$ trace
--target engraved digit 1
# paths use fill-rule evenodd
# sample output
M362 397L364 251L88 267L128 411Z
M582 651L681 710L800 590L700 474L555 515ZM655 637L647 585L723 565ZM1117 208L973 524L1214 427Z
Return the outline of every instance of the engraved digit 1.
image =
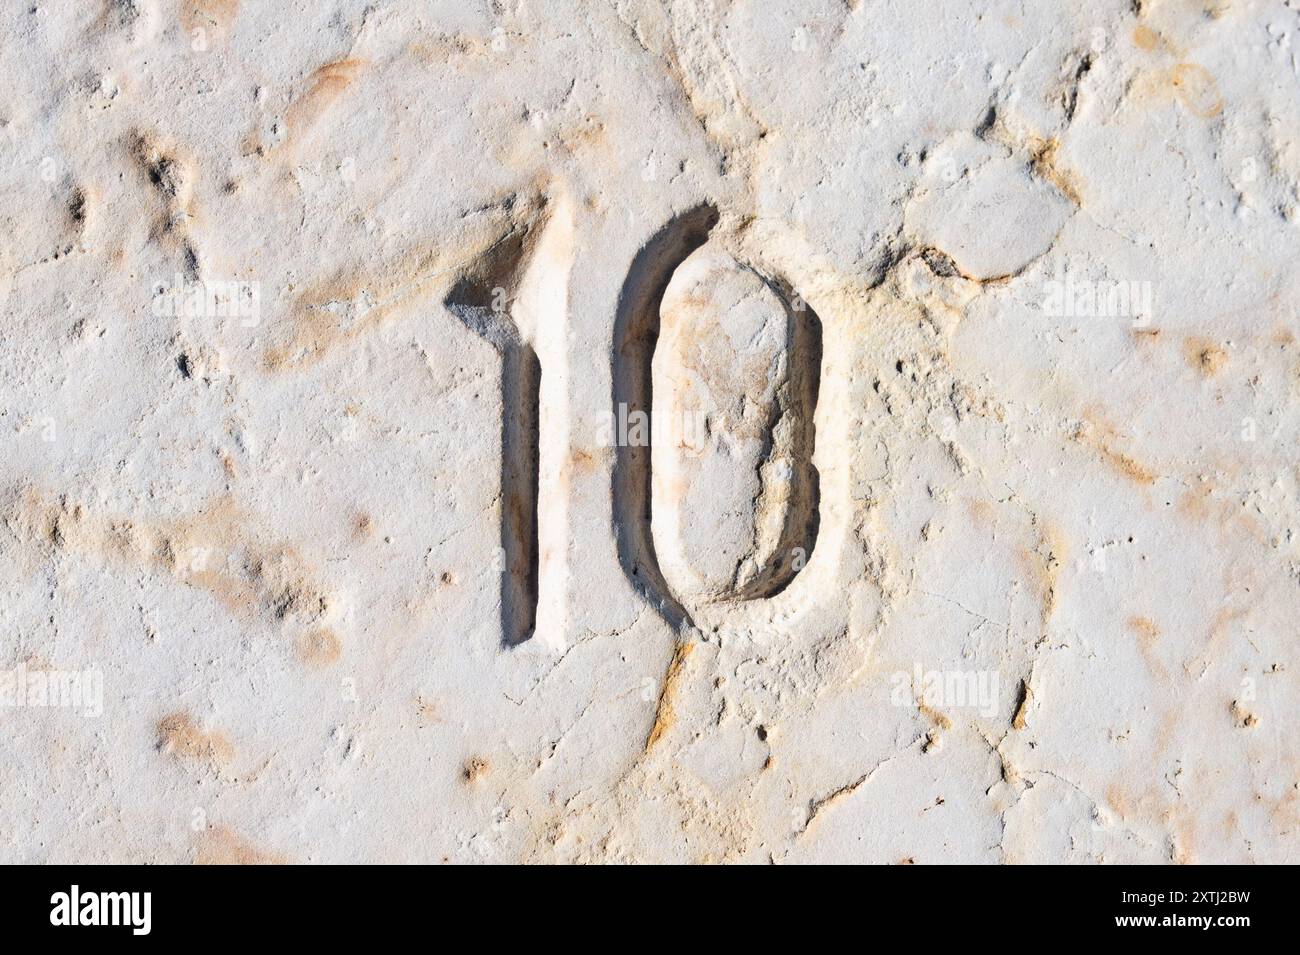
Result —
M547 644L558 645L563 641L566 571L564 548L565 498L557 491L568 433L561 416L565 401L564 327L572 246L572 219L568 203L560 200L543 223L540 212L503 234L470 268L445 297L444 305L464 324L494 347L501 358L502 415L500 489L502 508L500 535L502 644L516 646L540 632Z

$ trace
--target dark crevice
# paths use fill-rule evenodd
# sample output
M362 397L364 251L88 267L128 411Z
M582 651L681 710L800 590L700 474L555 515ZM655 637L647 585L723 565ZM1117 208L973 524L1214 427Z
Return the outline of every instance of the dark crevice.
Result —
M651 364L659 334L661 300L673 273L685 258L704 243L718 220L717 209L705 203L671 219L638 252L620 292L615 323L615 345L612 396L614 421L627 420L639 410L649 421L653 405ZM651 529L650 445L635 446L618 439L612 489L619 558L626 575L640 594L676 629L691 624L690 616L672 594L658 565Z
M529 230L519 227L496 241L452 288L443 305L467 327L492 345L501 357L502 408L500 494L502 515L500 533L500 616L503 643L509 647L527 640L535 630L538 596L539 555L538 550L539 435L541 367L534 347L523 339L509 312L529 244Z
M793 332L790 340L788 392L781 403L794 418L795 437L790 452L794 469L791 479L793 490L790 496L780 539L772 566L736 595L741 599L772 598L785 590L811 558L820 527L820 474L812 462L815 448L815 412L820 390L823 349L821 321L811 307L789 287L780 286L785 302L798 302L800 307L790 309ZM769 437L775 433L776 421L768 430Z
M514 644L526 640L535 629L538 594L539 557L538 552L539 420L541 369L535 350L524 344L504 350L502 380L504 413L501 433L502 453L501 483L503 506L501 541L505 564L502 580L501 621L506 644Z

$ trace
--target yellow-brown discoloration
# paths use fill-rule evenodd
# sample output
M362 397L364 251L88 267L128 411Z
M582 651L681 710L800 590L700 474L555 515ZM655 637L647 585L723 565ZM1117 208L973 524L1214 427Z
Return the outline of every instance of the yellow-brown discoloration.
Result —
M930 707L924 703L920 703L917 708L921 713L931 720L934 725L940 729L945 730L951 729L952 725L951 719L945 714Z
M1144 102L1158 105L1174 103L1195 117L1206 120L1218 118L1224 112L1224 103L1216 80L1206 69L1194 63L1180 62L1168 67L1152 70L1140 75L1132 89L1138 103Z
M1177 506L1179 515L1188 519L1199 527L1210 526L1217 528L1226 540L1233 543L1248 539L1260 545L1267 545L1268 535L1257 514L1241 506L1241 502L1224 493L1209 480L1200 482L1180 495Z
M1133 631L1137 638L1139 650L1145 663L1152 673L1163 679L1167 677L1167 673L1163 665L1156 655L1156 646L1161 633L1159 627L1148 617L1135 615L1128 618L1127 625Z
M918 711L931 720L933 727L927 731L921 750L927 753L941 744L941 733L951 728L952 722L950 718L941 712L934 709L923 703L918 703ZM920 692L918 687L914 692Z
M281 151L292 154L321 122L339 99L355 80L365 64L364 59L348 58L328 63L317 69L308 79L305 90L290 105L285 113L286 136L277 148Z
M647 754L675 723L674 698L677 684L683 665L695 648L694 643L679 643L675 648L667 669L659 695L653 724L645 744L644 750Z
M1030 161L1035 174L1053 185L1078 208L1083 204L1077 174L1065 168L1058 160L1059 140L1055 136L1049 140L1039 140L1031 143Z
M178 758L205 764L210 768L217 769L227 766L235 757L235 748L229 739L219 731L205 732L196 725L187 713L177 711L160 720L157 727L157 746L160 751Z
M1215 377L1228 362L1228 354L1221 346L1208 339L1199 337L1188 337L1184 343L1184 357L1189 365L1205 377Z
M226 34L239 12L240 0L182 0L180 11L180 21L183 28L193 38L196 30L220 38Z
M184 517L143 519L126 515L99 515L68 499L46 499L31 488L17 497L7 519L32 558L70 555L118 562L174 578L178 583L210 593L235 619L305 627L317 625L329 615L331 597L316 581L308 564L290 545L265 541L249 515L244 514L228 495L213 499L197 512ZM330 641L309 640L307 645L326 652Z
M1169 830L1168 848L1170 861L1179 865L1195 864L1196 825L1193 817L1182 806L1166 810L1161 819Z
M1178 63L1169 71L1167 81L1179 103L1190 112L1204 120L1219 116L1223 111L1223 100L1220 94L1217 82L1207 70L1195 63Z
M1061 568L1068 554L1068 546L1059 527L1049 521L1038 519L1034 521L1038 538L1032 550L1021 548L1018 556L1030 580L1038 594L1041 606L1040 625L1044 634L1056 609L1058 598L1058 580Z
M967 509L972 525L981 529L990 529L995 521L995 515L993 507L987 500L980 498L972 498L967 501Z
M202 865L280 865L287 864L286 858L280 854L259 849L225 826L210 826L200 836L196 853L195 864Z
M1163 46L1163 42L1158 34L1150 28L1140 24L1133 29L1132 36L1133 43L1140 49L1146 51L1152 51Z
M437 701L422 695L418 695L415 701L416 718L419 726L423 728L435 725L442 722L441 711Z
M194 193L197 179L194 161L186 151L150 132L137 131L126 137L127 148L144 181L144 194L151 222L150 239L181 258L181 265L186 272L195 273L199 267L198 251L191 237L191 228L201 220Z
M309 666L316 668L325 668L337 662L342 652L342 643L335 632L328 628L318 628L302 632L295 641L295 651L298 658Z
M1087 415L1081 427L1072 436L1073 440L1091 449L1118 474L1139 485L1148 486L1153 485L1158 475L1153 469L1141 463L1131 455L1117 447L1118 438L1112 427L1098 420L1093 415Z
M1239 727L1248 729L1259 725L1260 721L1257 715L1250 710L1241 700L1233 700L1230 709L1234 721Z

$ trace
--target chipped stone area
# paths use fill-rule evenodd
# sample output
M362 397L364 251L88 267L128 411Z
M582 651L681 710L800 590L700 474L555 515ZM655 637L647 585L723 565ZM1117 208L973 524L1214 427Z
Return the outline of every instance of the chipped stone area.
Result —
M348 0L257 4L235 0L4 4L0 21L0 703L0 861L164 863L480 862L1265 863L1299 862L1300 343L1300 7L1292 0L1099 0L1095 3L647 0Z

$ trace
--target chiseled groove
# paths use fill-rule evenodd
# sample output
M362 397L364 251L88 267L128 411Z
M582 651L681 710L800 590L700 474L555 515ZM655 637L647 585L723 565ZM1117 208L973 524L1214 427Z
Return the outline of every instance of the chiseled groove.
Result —
M539 556L538 551L539 436L541 367L534 346L523 339L509 311L502 306L513 301L522 269L539 228L537 223L528 223L503 236L452 288L443 305L467 327L491 344L501 357L502 415L500 485L502 512L500 532L500 617L503 644L511 647L529 639L535 630L538 599Z
M659 308L666 287L676 267L706 240L719 218L715 207L704 203L677 216L664 225L636 255L620 293L616 317L612 397L614 420L620 420L620 407L628 417L638 410L649 416L653 405L651 363L659 333ZM617 524L619 560L634 587L676 628L690 624L690 617L666 584L656 557L651 526L650 446L634 447L618 441L612 487L613 510Z
M735 599L748 600L772 597L782 592L795 578L811 557L818 535L820 486L818 470L812 462L815 448L815 414L820 385L822 354L821 321L809 305L803 302L800 309L791 308L789 312L793 330L788 351L788 380L777 400L768 428L766 451L759 468L779 453L793 462L790 497L770 499L765 485L754 502L756 512L777 507L784 509L781 534L774 550L775 561L733 592ZM778 448L775 443L782 418L793 415L793 434L786 445ZM802 300L778 286L777 290L784 303ZM762 523L761 519L755 519L756 530ZM795 554L802 554L802 559L796 562Z

